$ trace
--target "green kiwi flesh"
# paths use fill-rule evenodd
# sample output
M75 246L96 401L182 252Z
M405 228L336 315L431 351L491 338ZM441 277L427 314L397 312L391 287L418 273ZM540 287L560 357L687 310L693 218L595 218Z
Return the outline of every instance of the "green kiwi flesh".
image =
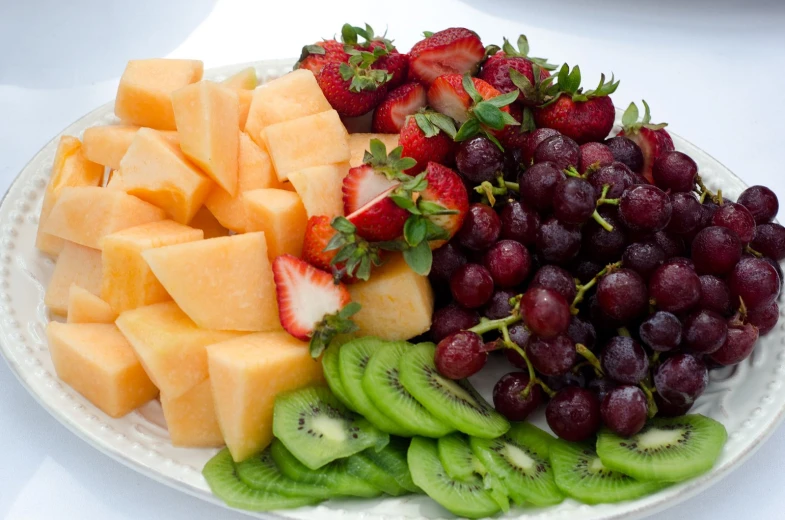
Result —
M348 473L356 477L364 480L376 488L389 495L396 496L407 494L407 490L400 486L392 475L388 473L379 466L362 452L354 455L346 459L346 465Z
M296 497L311 497L317 499L328 499L339 495L322 485L299 482L289 478L281 472L272 457L269 447L262 452L237 464L236 471L240 480L250 487L262 491Z
M322 357L322 366L325 378L333 394L348 408L353 410L352 404L344 389L343 384L340 378L339 353L341 345L333 341L325 351Z
M397 437L391 437L390 443L383 449L379 451L371 450L366 450L363 454L370 459L378 466L391 475L402 488L412 493L422 493L422 490L415 485L412 479L407 460L407 454L409 443L408 439Z

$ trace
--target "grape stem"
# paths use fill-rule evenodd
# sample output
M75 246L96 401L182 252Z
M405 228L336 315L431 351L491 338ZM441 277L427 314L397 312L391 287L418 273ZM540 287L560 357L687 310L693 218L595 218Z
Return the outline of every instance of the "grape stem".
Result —
M586 177L583 175L576 170L574 166L569 166L569 167L563 170L563 172L566 176L571 177L582 179Z
M617 334L620 336L627 337L631 337L631 334L629 330L625 327L619 327L617 330Z
M758 258L764 257L763 256L763 254L754 249L750 246L746 245L744 249L744 251Z
M512 314L504 318L494 320L490 320L484 317L480 319L480 323L467 330L471 332L474 332L480 335L495 330L499 330L504 331L502 329L521 321L521 317L519 313L514 310Z
M595 374L599 377L604 377L604 372L598 359L591 350L590 350L584 345L580 343L576 343L576 349L577 353L587 360L587 362L594 368Z
M722 205L723 200L722 197L722 191L720 190L715 194L705 186L702 179L700 175L696 175L696 181L695 181L698 187L698 192L700 196L700 203L702 204L707 196L713 201L719 205Z
M556 393L551 389L541 380L537 376L534 368L524 350L512 341L509 335L509 331L506 325L501 329L503 341L506 347L514 350L523 358L527 366L529 377L529 381L527 385L521 393L521 396L525 399L528 397L534 384L538 384L548 396L552 398Z
M648 376L645 381L640 381L639 386L646 396L647 400L648 416L651 420L658 412L658 408L655 401L653 393L655 390L649 386L648 382L650 378Z
M495 205L496 197L507 195L510 191L517 192L521 191L518 183L505 181L502 175L497 176L497 186L495 186L489 181L483 181L480 185L475 187L474 191L484 196L492 207Z
M612 232L615 228L609 223L600 215L596 209L595 209L591 217L604 229L608 232Z
M577 316L578 312L577 306L582 302L587 291L596 285L601 277L622 266L621 261L608 265L604 268L591 280L585 284L576 284L577 292L570 308L572 314Z
M519 183L507 181L504 181L504 184L507 189L514 192L520 192L520 188Z
M602 192L600 197L597 201L597 205L598 207L603 204L607 204L619 206L620 198L609 198L611 199L606 198L608 192L610 188L610 184L605 184L603 187Z

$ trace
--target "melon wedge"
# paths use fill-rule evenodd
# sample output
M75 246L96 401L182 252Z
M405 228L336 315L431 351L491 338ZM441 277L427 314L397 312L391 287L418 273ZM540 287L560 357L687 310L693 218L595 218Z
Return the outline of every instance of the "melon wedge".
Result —
M263 233L248 233L168 246L143 251L142 255L162 285L188 316L202 328L221 330L250 331L266 331L280 329L275 290L271 266L267 256L267 246Z
M350 161L350 166L355 167L364 164L364 156L366 151L370 150L370 141L373 139L378 139L384 143L388 152L399 146L399 134L354 133L349 135Z
M238 119L240 131L241 130L245 129L254 91L250 90L237 90L236 93L238 97L238 111L239 115Z
M288 176L291 183L302 201L308 217L320 215L324 215L330 218L343 215L344 210L342 188L342 183L349 170L349 163L342 163L334 165L319 166L292 172Z
M85 157L89 160L115 170L119 169L121 160L130 146L139 127L134 125L107 125L91 127L85 130L83 136L83 148ZM176 131L159 131L173 146L179 146L179 138Z
M169 434L173 445L181 447L219 447L225 445L216 416L210 381L207 379L179 397L172 398L162 392L160 399Z
M69 294L72 284L76 284L91 294L99 295L101 288L102 266L101 251L66 241L63 249L57 260L55 267L44 297L44 304L56 315L66 315L69 303Z
M118 316L118 314L114 312L109 304L89 291L75 284L71 284L68 295L67 318L67 323L96 323L113 324Z
M283 254L291 254L299 257L302 252L307 217L305 209L298 195L292 191L277 189L262 189L245 192L243 196L247 220L246 227L247 231L263 231L267 242L267 251L270 261Z
M196 229L202 230L204 238L212 238L224 236L228 236L230 232L227 228L223 227L217 219L209 210L206 206L203 206L196 214L193 219L189 222L189 226Z
M275 397L284 392L323 382L321 362L310 357L308 344L294 338L284 331L252 334L207 347L210 378L217 416L226 443L235 461L241 461L267 447L272 439L273 408Z
M222 85L223 85L229 88L247 90L252 90L256 88L258 83L257 73L255 67L250 67L243 69L222 81Z

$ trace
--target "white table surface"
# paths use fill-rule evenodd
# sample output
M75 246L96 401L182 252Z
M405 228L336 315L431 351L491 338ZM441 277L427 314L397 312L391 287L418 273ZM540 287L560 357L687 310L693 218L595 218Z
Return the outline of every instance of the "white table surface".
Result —
M81 0L0 0L0 193L4 192L25 163L56 133L83 114L112 99L127 59L164 56L203 59L207 67L254 60L297 56L302 45L338 32L343 22L369 22L380 32L386 28L404 50L419 39L422 31L461 25L475 29L487 44L525 32L530 38L533 55L581 65L587 87L592 87L601 72L614 72L622 85L613 98L618 107L644 97L652 107L655 120L669 122L672 130L699 144L751 184L766 183L785 200L782 133L785 114L785 40L780 29L785 23L785 4L780 0L660 0L648 3L623 0L562 0L555 2L520 0L400 0L396 3L342 1L312 2L231 1ZM186 520L246 518L160 485L109 459L77 438L39 407L0 361L0 517L13 520L60 519L155 519ZM713 488L666 513L653 516L657 519L785 519L785 426L781 428L748 462Z

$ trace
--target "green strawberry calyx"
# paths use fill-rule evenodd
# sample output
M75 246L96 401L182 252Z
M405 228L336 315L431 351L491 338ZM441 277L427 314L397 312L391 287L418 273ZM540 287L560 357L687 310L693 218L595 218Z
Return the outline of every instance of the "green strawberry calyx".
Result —
M643 128L655 131L666 127L668 123L661 123L655 124L651 123L651 117L650 108L646 101L642 100L644 108L644 116L639 121L639 110L635 103L632 101L622 116L622 121L623 129L626 134L636 134Z
M426 138L434 137L441 131L445 132L450 138L454 138L457 132L454 122L451 118L441 113L430 110L421 109L420 111L408 117L414 117L417 125L423 133Z
M364 281L368 281L372 268L382 265L381 248L376 244L367 241L356 234L356 228L346 217L338 216L331 221L331 227L337 232L327 244L324 250L326 252L338 250L331 262L332 272L334 281L337 285L345 277L354 277Z
M309 349L310 353L313 358L318 358L336 336L356 332L360 327L350 318L361 309L361 305L356 302L351 302L335 313L325 315L321 321L314 326L314 331L310 340Z
M378 47L371 52L354 49L349 50L350 57L348 63L341 63L339 70L341 76L344 81L351 81L349 88L350 92L374 91L388 82L392 77L387 70L381 69L375 69L371 67L381 56L385 56L387 52L384 48Z
M486 100L477 90L471 77L468 73L463 76L462 86L471 99L472 105L469 109L469 117L461 126L453 139L457 142L464 141L480 134L484 135L501 149L504 149L493 133L501 131L507 126L517 126L521 124L508 112L500 110L517 100L519 93L515 91L500 95Z
M363 49L369 50L373 42L380 42L384 44L385 55L394 50L395 50L392 40L386 38L386 33L380 36L376 35L372 27L366 23L364 28L346 23L342 26L341 33L341 40L344 44L344 47L347 52L354 49L359 46ZM359 38L363 38L364 42L360 43Z

